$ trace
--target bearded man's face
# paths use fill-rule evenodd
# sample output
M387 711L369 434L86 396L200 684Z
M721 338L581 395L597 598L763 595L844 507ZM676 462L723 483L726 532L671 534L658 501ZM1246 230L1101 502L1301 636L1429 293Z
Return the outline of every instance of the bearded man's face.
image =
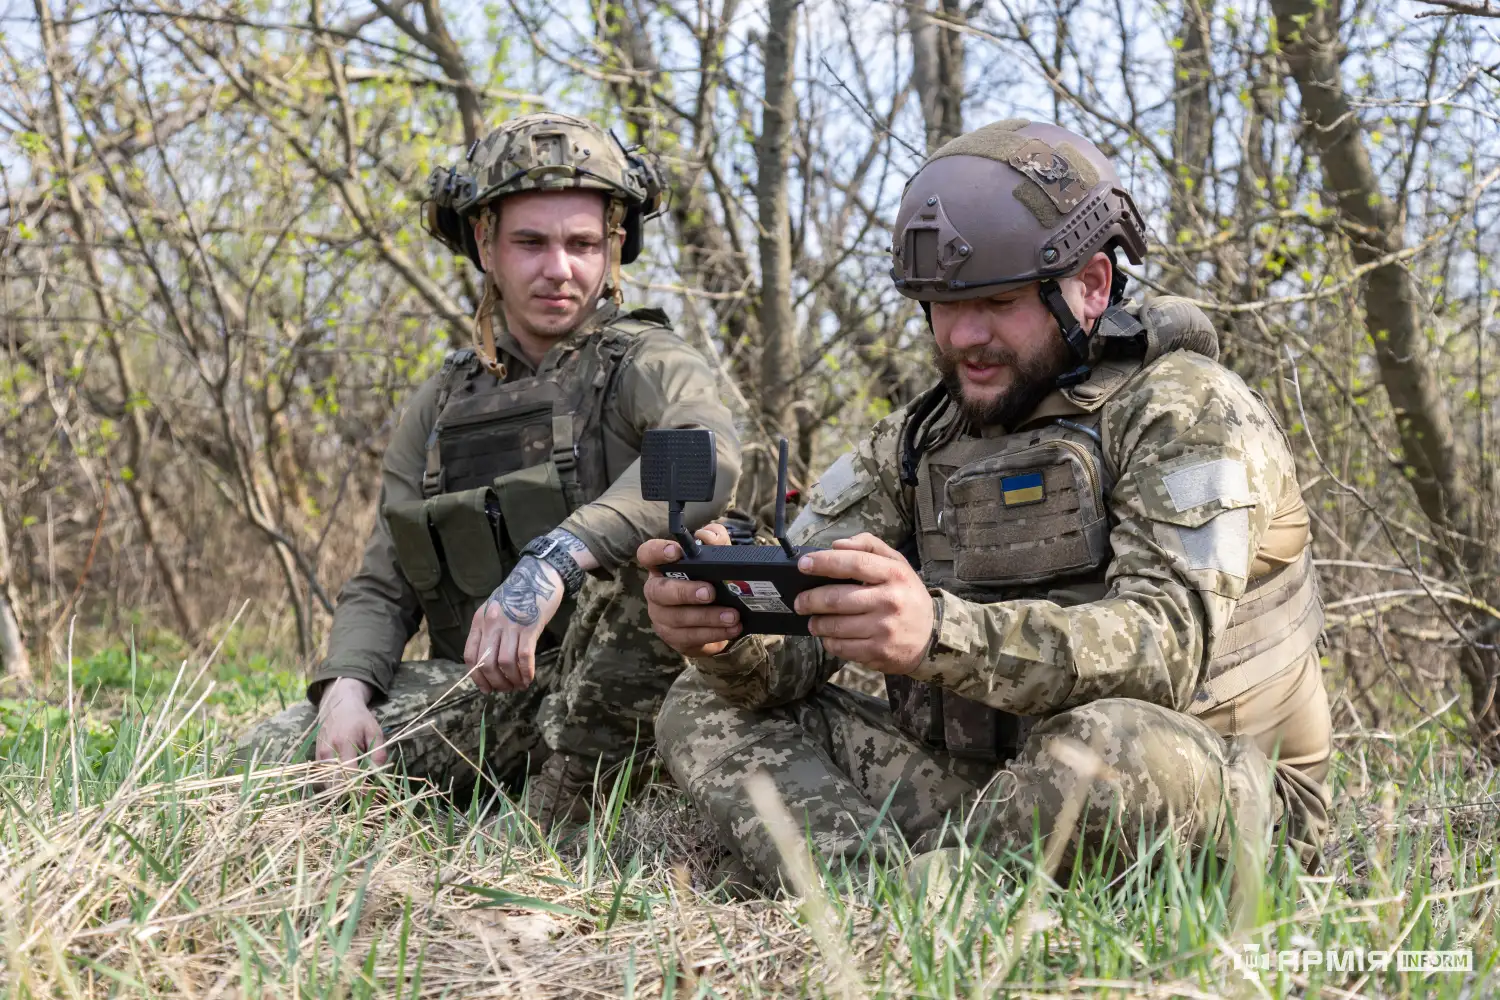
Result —
M1051 390L1057 377L1072 367L1070 355L1051 314L1042 301L1035 283L988 298L933 303L931 309L934 362L951 397L958 401L965 416L976 426L997 425L1013 430Z

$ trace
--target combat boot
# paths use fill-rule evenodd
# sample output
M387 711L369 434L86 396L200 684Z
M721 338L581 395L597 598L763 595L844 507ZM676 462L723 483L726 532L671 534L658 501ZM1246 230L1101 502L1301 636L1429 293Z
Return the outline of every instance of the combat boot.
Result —
M525 811L544 833L557 826L588 824L591 816L595 774L594 764L582 756L557 752L550 755L528 784L524 804Z

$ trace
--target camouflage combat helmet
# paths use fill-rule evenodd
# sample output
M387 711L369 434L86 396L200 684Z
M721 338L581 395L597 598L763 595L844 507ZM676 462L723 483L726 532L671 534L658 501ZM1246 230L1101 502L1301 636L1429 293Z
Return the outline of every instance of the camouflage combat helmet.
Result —
M898 292L925 304L986 297L1035 282L1077 361L1085 360L1087 336L1065 302L1055 280L1078 273L1096 252L1121 248L1133 263L1141 263L1147 250L1144 221L1108 159L1088 140L1060 126L1008 118L954 138L930 155L906 185L896 221L891 275ZM1120 299L1125 281L1117 269L1112 298Z
M629 264L640 254L642 223L659 209L663 185L651 158L627 150L614 136L591 122L561 113L543 112L510 119L470 148L465 167L438 168L430 175L428 196L423 205L423 225L438 241L482 268L473 230L473 222L484 209L506 196L524 191L585 189L601 191L607 198L607 228L612 232L623 227L624 239L618 263Z

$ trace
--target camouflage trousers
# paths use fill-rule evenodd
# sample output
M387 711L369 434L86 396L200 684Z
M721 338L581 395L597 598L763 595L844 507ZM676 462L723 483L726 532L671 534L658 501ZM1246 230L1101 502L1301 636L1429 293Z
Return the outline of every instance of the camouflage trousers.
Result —
M636 749L650 747L654 738L654 722L670 687L687 665L685 657L665 645L652 629L643 594L648 573L633 562L618 568L612 581L590 578L580 595L561 647L562 663L558 682L541 706L538 723L545 744L554 751L581 755L590 760L601 758L610 766L621 761Z
M494 780L517 786L549 755L536 720L543 703L557 685L560 657L555 649L538 657L535 682L525 690L500 694L482 694L470 678L466 664L445 660L409 661L399 664L388 694L370 707L381 727L392 762L407 775L457 793L473 789L481 765ZM255 726L239 740L235 753L236 761L288 762L310 758L316 734L317 708L303 700Z
M1154 704L1128 699L1103 699L1038 721L1015 759L1002 768L991 761L960 758L924 745L899 731L885 702L829 684L798 702L766 710L738 708L714 692L693 667L673 686L656 725L660 749L667 767L729 847L769 885L780 877L779 854L742 788L746 777L759 771L770 777L793 816L803 823L813 848L831 867L889 853L903 840L917 851L941 848L961 836L997 854L1008 848L1028 852L1037 829L1046 840L1072 797L1084 810L1074 832L1086 856L1110 844L1128 858L1141 835L1173 830L1179 841L1227 855L1232 837L1243 836L1252 850L1265 851L1274 824L1286 817L1292 848L1301 855L1304 839L1321 840L1321 799L1309 806L1248 736L1227 740L1199 720Z
M463 663L441 660L402 662L395 671L389 693L371 708L394 748L406 774L456 788L472 782L481 754L486 768L499 779L516 780L552 752L568 753L611 769L635 751L652 745L653 723L667 692L687 661L660 641L650 626L643 596L645 572L634 565L620 568L612 582L590 579L581 593L560 648L539 655L534 683L524 691L485 695L476 688ZM237 757L287 760L312 750L316 708L304 701L259 724L239 741Z

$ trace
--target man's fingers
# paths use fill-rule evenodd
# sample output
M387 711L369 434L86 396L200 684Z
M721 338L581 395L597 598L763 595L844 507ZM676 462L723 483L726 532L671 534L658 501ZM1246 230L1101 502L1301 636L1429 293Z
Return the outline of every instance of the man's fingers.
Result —
M517 690L525 689L533 682L535 674L535 648L538 637L537 631L528 631L518 636L516 664L519 683Z
M901 554L877 536L866 531L850 538L835 540L830 547L837 549L863 551L887 558L905 560Z
M884 652L881 643L869 639L859 638L834 638L820 640L827 654L836 659L852 662L878 669L884 661Z
M742 629L736 627L705 627L697 628L665 629L662 638L671 647L678 650L702 647L720 643L727 643L739 637Z
M486 637L483 641L482 651L471 673L478 688L485 693L503 692L509 689L504 673L498 662L500 651L506 637L505 632L497 630L493 635Z
M732 610L715 606L706 607L658 606L652 609L651 618L653 624L669 628L726 628L740 624L738 613Z
M833 614L813 617L808 624L811 634L820 638L843 639L871 639L879 625L879 617L872 615Z
M494 653L493 640L482 637L479 644L479 649L472 661L465 659L470 668L469 674L480 691L489 694L492 690L490 671Z
M727 546L733 544L727 527L717 522L711 522L696 531L694 537L705 544L717 546Z
M877 584L888 582L894 578L899 569L905 569L909 565L898 555L895 560L860 549L839 548L812 553L799 559L799 568L804 574L840 579L851 579L862 583Z
M675 580L659 576L654 576L647 581L645 588L645 595L649 603L665 606L700 606L714 601L714 589L710 584L696 581Z
M364 727L364 738L365 746L369 753L369 759L374 766L383 766L387 761L388 755L384 745L384 736L378 721L371 715L366 721Z
M518 690L521 686L517 665L517 652L519 633L514 629L506 629L501 635L498 643L495 660L497 675L497 690L508 691Z
M795 609L799 614L812 615L859 615L889 611L895 609L888 588L873 587L861 585L840 584L822 586L811 589L798 596L795 602Z
M644 568L650 569L679 561L683 555L681 547L677 542L669 539L648 539L639 546L637 552L637 561Z

